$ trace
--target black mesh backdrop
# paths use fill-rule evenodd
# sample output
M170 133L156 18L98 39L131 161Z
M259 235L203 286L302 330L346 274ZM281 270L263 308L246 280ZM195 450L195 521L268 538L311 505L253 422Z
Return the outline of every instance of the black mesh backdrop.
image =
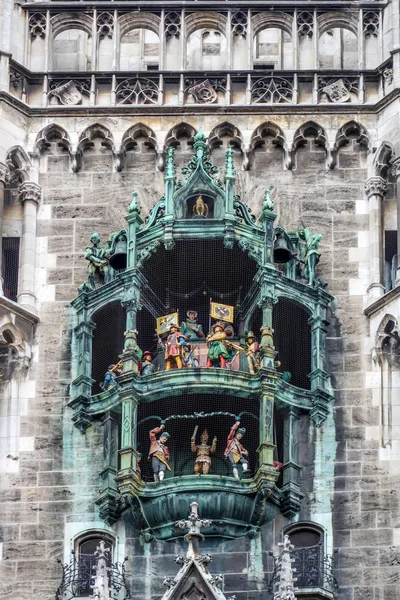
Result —
M121 305L119 301L114 301L98 310L92 317L92 320L96 326L93 334L92 353L92 377L95 381L92 390L93 394L98 394L101 390L100 385L103 383L105 374L109 365L114 364L119 361L119 356L122 352L124 343L124 335L126 322L125 310Z
M311 331L308 323L309 315L298 303L285 298L280 298L278 302L273 309L273 323L275 348L278 352L277 359L281 364L278 369L280 372L289 371L292 376L290 382L293 385L306 389L310 389L310 381L307 376L311 370ZM258 336L262 323L262 310L256 309L252 323L252 330Z
M138 410L138 450L144 455L141 462L142 478L146 481L153 481L150 461L147 460L150 445L149 434L150 430L160 425L159 419L150 417L160 417L164 419L173 415L190 415L201 410L205 413L218 412L226 412L236 415L245 411L254 415L257 419L247 414L241 416L241 426L246 427L246 433L242 441L243 445L249 452L250 468L253 472L257 465L257 451L259 436L259 423L258 418L259 404L257 400L245 400L231 396L225 396L217 393L212 395L183 395L149 403L140 404ZM216 453L212 455L210 474L225 475L232 475L232 468L223 456L229 431L235 421L235 417L222 415L196 419L179 418L168 420L165 429L171 436L167 444L171 454L171 459L170 463L172 471L166 476L178 476L192 474L196 454L191 451L191 439L195 426L198 425L197 444L200 444L200 437L205 427L209 434L209 444L211 444L213 437L217 436L217 448Z
M13 301L17 301L18 289L19 257L20 239L19 237L2 237L2 266L3 288L5 297Z
M394 255L397 254L397 231L389 230L385 232L385 261L391 262Z

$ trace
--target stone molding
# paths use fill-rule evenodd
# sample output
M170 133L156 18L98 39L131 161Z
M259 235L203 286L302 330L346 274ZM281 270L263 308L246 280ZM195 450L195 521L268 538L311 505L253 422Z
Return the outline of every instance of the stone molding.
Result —
M375 176L369 178L365 183L365 188L368 199L372 196L377 195L382 197L386 194L387 188L387 183L385 179L379 176Z
M0 182L3 186L7 185L10 179L10 173L9 169L7 165L3 163L0 163Z
M41 197L42 190L41 186L33 182L26 181L22 183L19 188L19 200L23 203L26 201L31 201L37 204L39 204Z

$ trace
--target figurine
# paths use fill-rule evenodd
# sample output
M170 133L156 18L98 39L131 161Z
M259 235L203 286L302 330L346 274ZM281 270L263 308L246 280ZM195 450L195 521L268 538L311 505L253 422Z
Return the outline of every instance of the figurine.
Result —
M141 376L145 376L153 374L156 370L156 366L152 364L152 357L153 359L151 352L147 351L143 352L142 361L140 368L140 374Z
M184 345L183 348L183 352L182 357L184 366L188 368L198 368L199 366L199 362L197 358L195 357L193 353L190 345Z
M245 473L248 469L248 461L246 457L248 456L248 451L241 445L240 441L245 433L246 432L245 428L239 428L240 424L239 419L232 427L227 439L227 446L224 453L224 457L229 460L233 468L233 474L236 479L239 479L239 473L236 465L240 463Z
M320 258L321 253L318 251L319 244L322 238L322 234L311 234L309 230L304 228L299 231L299 238L305 241L305 245L303 248L303 259L305 263L305 268L303 274L304 278L307 279L310 286L314 286L315 276L315 270Z
M205 337L201 324L197 324L197 319L198 313L193 310L188 310L186 321L181 323L180 330L185 336L187 340L203 338Z
M220 368L226 368L227 361L230 357L226 342L227 335L224 331L224 328L221 322L218 322L213 325L211 334L207 336L207 344L209 347L206 367L219 366L214 363L219 363Z
M209 211L208 206L204 201L202 195L199 195L197 198L192 210L193 214L193 219L203 218L207 218L208 214Z
M208 445L209 436L206 428L201 435L201 444L199 445L196 444L196 435L198 430L198 426L196 426L193 433L191 440L191 446L192 452L197 453L196 459L194 467L194 473L198 475L202 474L207 475L209 472L211 461L210 454L216 452L216 448L217 438L215 437L213 438L212 445Z
M108 283L110 280L110 268L108 259L105 250L99 247L100 241L100 237L97 232L93 232L90 237L91 246L86 246L84 254L85 259L89 261L88 270L88 282L92 289L95 289L95 275L97 271L102 283Z
M176 324L172 324L170 328L170 333L167 338L165 346L161 343L164 347L165 351L165 370L167 371L174 367L179 369L183 368L183 364L181 355L182 353L182 347L185 343L186 339L184 335L179 332L179 328Z
M247 348L246 351L247 361L249 369L250 374L255 374L256 371L260 369L259 356L259 345L252 331L249 331L246 337L246 344Z
M104 381L100 388L105 391L112 387L112 386L116 385L115 378L121 373L122 361L119 361L118 363L110 365L105 375Z
M163 423L162 425L151 430L149 434L150 440L150 449L148 459L152 461L152 468L155 482L162 481L166 470L172 471L168 463L170 456L167 446L165 445L170 436L167 432L164 432L165 426ZM157 439L157 434L161 432L161 436Z

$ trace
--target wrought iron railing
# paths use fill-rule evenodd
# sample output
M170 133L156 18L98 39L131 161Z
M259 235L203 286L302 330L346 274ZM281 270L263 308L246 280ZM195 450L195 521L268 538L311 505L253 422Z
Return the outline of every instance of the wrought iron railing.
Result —
M55 594L55 600L71 600L77 598L88 598L93 596L93 591L95 574L98 558L93 554L80 554L77 556L72 550L70 563L62 564L61 560L58 561L62 568L62 578L61 583ZM113 600L130 600L130 593L127 586L125 572L125 565L127 558L122 563L118 562L114 563L108 560L108 580L110 593L109 597Z
M295 584L295 588L314 588L316 587L325 589L329 591L333 591L335 584L333 573L333 559L331 555L325 555L322 543L313 546L301 548L294 548L291 553Z

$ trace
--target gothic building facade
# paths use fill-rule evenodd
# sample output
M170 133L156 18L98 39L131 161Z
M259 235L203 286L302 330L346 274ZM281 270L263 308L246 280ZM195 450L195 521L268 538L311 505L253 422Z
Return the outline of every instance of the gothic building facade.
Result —
M0 0L0 230L1 234L0 359L0 598L17 600L89 598L147 600L284 600L303 599L400 600L400 227L400 8L394 0L341 1L230 0L217 6L209 1Z

